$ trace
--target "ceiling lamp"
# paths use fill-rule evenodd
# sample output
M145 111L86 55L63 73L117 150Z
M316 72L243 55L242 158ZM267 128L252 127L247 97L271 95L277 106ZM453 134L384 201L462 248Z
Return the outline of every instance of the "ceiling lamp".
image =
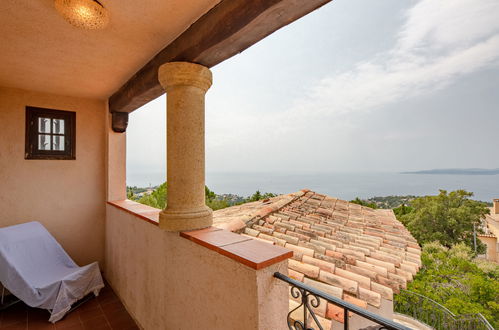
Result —
M109 16L107 10L103 7L101 3L95 0L55 0L55 8L62 16L66 20L71 24L77 27L87 29L102 29L109 23Z

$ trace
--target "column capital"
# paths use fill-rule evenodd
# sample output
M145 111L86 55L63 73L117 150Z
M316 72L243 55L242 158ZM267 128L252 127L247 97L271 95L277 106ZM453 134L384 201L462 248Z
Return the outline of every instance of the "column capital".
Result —
M187 62L169 62L160 66L158 73L158 80L167 93L169 89L176 86L193 86L201 89L205 92L209 89L212 83L212 72L206 67L198 64Z

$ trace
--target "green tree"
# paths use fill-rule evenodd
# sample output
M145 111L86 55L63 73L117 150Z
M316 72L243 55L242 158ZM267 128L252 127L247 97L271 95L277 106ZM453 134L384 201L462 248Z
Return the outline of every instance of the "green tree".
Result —
M206 186L205 187L205 196L206 200L212 200L216 199L216 194L212 191Z
M157 208L162 209L166 208L167 202L167 193L168 195L167 183L165 182L157 188L149 195L145 195L138 200L137 202ZM218 199L215 193L205 186L206 205L214 210L225 208L229 206L228 201Z
M259 190L257 190L249 199L249 201L257 201L262 199L262 196Z
M206 205L212 209L212 210L216 210L225 208L229 206L229 204L226 200L217 198L217 195L206 186L205 187L205 193Z
M276 194L267 192L262 194L258 189L254 194L248 197L237 203L235 204L238 205L251 202L268 199L277 196Z
M363 200L358 197L354 198L356 199L350 201L350 203L352 203L368 207L375 209L379 208L378 207L375 202L370 202Z
M156 208L163 209L166 207L167 193L168 189L167 188L167 184L166 182L157 187L151 194L142 196L137 202L151 206Z
M437 242L432 242L424 244L421 258L423 266L408 287L409 291L416 292L434 300L443 305L455 314L481 313L495 328L499 327L499 265L483 261L474 261L471 248L463 243L453 245L450 249ZM400 302L404 299L403 293L399 296L395 296L395 301ZM432 307L420 306L424 309Z
M411 213L414 209L413 207L409 206L408 206L403 203L399 207L393 208L393 212L395 213L396 217L400 219L401 216Z
M489 213L489 210L484 203L468 199L474 194L463 190L459 190L448 193L444 190L440 190L439 196L425 196L414 199L411 204L414 209L413 211L400 216L399 219L408 229L420 244L436 241L447 247L462 242L469 246L473 246L473 240L474 226L479 232L479 225L485 214ZM484 250L483 244L479 244L479 252Z
M126 187L127 193L127 198L131 200L132 200L136 199L134 197L134 192L132 187L128 187L128 186Z

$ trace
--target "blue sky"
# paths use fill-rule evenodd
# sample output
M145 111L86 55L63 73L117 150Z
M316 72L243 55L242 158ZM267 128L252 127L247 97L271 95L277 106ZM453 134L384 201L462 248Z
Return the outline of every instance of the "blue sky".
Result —
M376 1L336 0L271 35L242 53L212 68L214 82L206 97L206 171L303 171L318 172L341 171L396 171L456 167L499 168L497 145L499 138L499 0L424 0L416 1L382 0ZM127 136L127 165L130 172L164 169L166 156L165 135L165 95L131 114Z

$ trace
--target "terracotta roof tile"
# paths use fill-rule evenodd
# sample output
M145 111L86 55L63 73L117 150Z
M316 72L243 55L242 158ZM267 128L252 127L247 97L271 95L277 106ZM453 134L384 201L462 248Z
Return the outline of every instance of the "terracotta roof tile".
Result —
M335 321L343 323L344 321L344 312L343 308L340 307L330 303L328 303L327 307L326 316L328 319L335 320ZM351 313L352 312L348 313L351 314Z
M419 269L418 265L414 263L407 261L403 261L400 266L401 269L409 272L415 275Z
M376 259L377 258L366 257L365 260L366 262L374 265L379 266L386 268L389 272L395 272L395 265L389 262L384 261Z
M339 268L335 269L335 274L348 279L355 281L359 284L359 287L363 287L367 289L370 289L370 282L371 282L370 278L350 271Z
M361 299L359 299L347 294L344 294L343 299L344 300L348 302L356 305L363 308L367 308L367 302Z
M260 241L268 244L274 245L275 243L271 241L266 240L256 237L251 236L246 234L240 234L243 236L250 238L254 240Z
M313 250L317 253L325 255L326 248L318 244L313 243L311 242L301 241L300 240L299 245L302 246L309 248Z
M358 282L355 281L350 279L321 270L319 276L320 281L342 288L345 291L356 295L358 290Z
M323 292L341 299L343 295L343 289L342 289L338 287L314 280L306 278L305 277L304 283L308 285L312 286Z
M392 289L388 287L378 283L374 281L372 281L371 284L371 290L380 294L382 298L390 300L393 300L393 291Z
M401 276L405 278L408 281L412 281L413 277L413 274L407 271L397 268L396 269L396 274Z
M302 262L316 266L323 270L333 273L334 273L335 269L335 264L330 262L319 259L313 258L313 256L305 255L303 255Z
M259 231L259 232L264 233L268 235L272 235L274 231L275 230L262 226L258 225L254 225L252 228Z
M317 260L318 259L332 263L337 267L345 267L345 263L343 260L326 255L315 254L314 256ZM328 252L326 249L326 253Z
M326 318L320 317L321 316L316 316L319 323L323 329L331 329L332 325L332 321ZM313 322L309 321L309 324L313 324Z
M343 243L337 241L329 238L322 237L318 237L317 240L330 244L333 246L338 247L343 247Z
M346 264L345 266L348 271L370 278L373 282L374 280L375 282L377 273L374 271L370 270L360 267L354 265Z
M355 265L362 268L376 272L377 274L382 276L387 277L388 270L385 268L381 266L374 265L369 263L358 260L357 260Z
M389 272L388 274L388 278L393 280L397 282L400 286L402 289L406 289L407 285L407 280L403 277L399 275Z
M281 233L279 232L273 232L273 234L272 235L283 240L284 240L289 243L296 245L298 245L299 239L299 238Z
M268 235L261 233L258 236L258 238L274 242L277 245L285 247L286 241L273 236Z
M305 277L305 275L301 273L291 269L288 269L288 273L289 277L290 277L298 281L303 282Z
M244 233L250 236L256 237L257 236L261 233L257 230L249 228L245 228L244 231Z
M286 242L285 247L293 251L301 254L305 256L308 256L313 257L314 255L314 250L307 248L308 247L298 246L294 245L294 244L287 243Z
M416 273L421 265L421 251L416 241L397 219L391 210L375 210L307 190L303 190L292 194L277 196L265 202L254 202L232 207L214 212L214 226L225 226L246 235L245 239L255 238L286 247L293 251L293 259L288 260L289 276L324 291L358 305L381 307L381 298L393 300L393 293L406 286ZM343 310L333 305L323 303L318 307L317 314L324 317L323 323L333 319L343 322ZM298 306L296 302L290 300L290 308ZM297 313L293 313L293 317L303 317ZM246 228L241 228L241 221L246 224ZM223 225L224 221L230 224Z
M290 236L291 236L295 237L299 239L299 241L304 242L302 241L307 241L311 238L309 236L293 231L287 231L286 233Z
M371 305L379 308L381 305L381 294L362 287L363 286L359 287L359 298L365 301L369 304Z
M393 292L398 293L400 292L400 284L396 281L389 279L380 275L377 275L377 279L376 282L384 286L390 287L393 291Z
M320 269L319 267L294 260L295 259L290 259L288 262L288 267L293 270L300 272L311 278L317 278L319 277Z

